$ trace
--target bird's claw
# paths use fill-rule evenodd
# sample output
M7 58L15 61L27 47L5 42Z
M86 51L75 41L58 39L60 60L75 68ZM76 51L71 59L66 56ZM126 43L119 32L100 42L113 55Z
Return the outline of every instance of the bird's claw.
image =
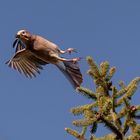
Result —
M68 48L66 51L70 54L73 52L77 53L76 49L74 48Z
M75 58L72 59L73 63L77 63L76 62L81 60L81 58L79 57Z

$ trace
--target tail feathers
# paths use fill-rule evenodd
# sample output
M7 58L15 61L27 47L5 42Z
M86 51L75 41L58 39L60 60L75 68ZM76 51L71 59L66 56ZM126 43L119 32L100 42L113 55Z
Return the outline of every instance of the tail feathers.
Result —
M75 89L80 86L83 80L82 75L80 71L80 69L78 63L66 62L62 62L60 63L59 63L56 65L65 76L70 82Z

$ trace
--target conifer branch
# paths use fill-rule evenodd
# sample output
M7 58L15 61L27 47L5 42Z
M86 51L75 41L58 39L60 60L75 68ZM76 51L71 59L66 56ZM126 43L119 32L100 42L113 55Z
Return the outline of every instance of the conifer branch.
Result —
M76 107L71 109L71 112L75 115L79 115L81 114L83 118L78 120L73 120L73 125L74 125L79 128L79 127L82 128L82 132L80 133L72 129L68 128L65 129L67 132L79 140L88 140L85 138L86 134L86 133L89 129L87 128L90 128L90 134L89 139L92 140L140 140L140 126L136 120L136 119L140 119L140 105L132 105L131 102L133 96L137 89L140 82L140 77L135 78L127 85L122 81L119 82L119 88L114 85L111 79L116 71L116 67L112 67L110 68L109 62L105 61L100 64L100 66L98 66L94 60L90 57L87 57L87 63L89 64L89 68L88 73L90 75L94 82L96 89L93 91L87 88L81 87L77 88L77 91L89 99L91 99L94 101L92 103ZM96 138L95 134L99 126L99 122L105 124L106 128L107 128L113 132L113 133L107 135L99 138ZM128 136L126 135L129 129L132 133Z
M96 121L97 121L96 117L95 119L86 119L76 120L72 122L72 124L78 127L86 127L91 125Z
M115 133L118 138L122 139L123 138L123 134L121 133L119 129L117 129L117 127L112 123L108 120L103 117L101 117L101 119L107 128L108 128L113 132Z
M98 105L97 104L96 102L94 103L85 105L77 107L71 109L71 113L75 114L73 115L78 115L84 113L85 110L90 110Z
M86 134L87 128L88 127L83 127L82 129L81 136L85 137L83 136Z
M97 65L95 61L89 56L88 58L87 56L87 62L90 66L90 68L88 72L88 74L92 76L92 77L96 79L97 78L101 77L101 73L100 70L99 70Z
M96 97L96 93L95 93L92 91L86 88L80 87L79 86L76 90L86 97L90 99L94 99L95 101Z
M75 138L79 138L80 136L79 132L76 131L70 128L65 128L65 131L70 134L74 136Z
M65 131L76 138L80 140L86 140L83 135L80 135L80 133L74 130L69 128L65 128Z
M121 80L119 83L119 85L121 88L122 89L126 88L126 86L124 82L124 81Z
M109 70L109 64L106 60L104 63L103 61L100 65L100 69L102 77L105 77L107 74Z
M107 81L111 80L111 79L115 73L116 71L116 67L112 67L112 69L111 67L107 76L106 74L106 79Z
M97 128L97 122L94 122L91 127L90 133L93 134L96 132Z
M94 134L93 136L91 133L90 140L95 140Z

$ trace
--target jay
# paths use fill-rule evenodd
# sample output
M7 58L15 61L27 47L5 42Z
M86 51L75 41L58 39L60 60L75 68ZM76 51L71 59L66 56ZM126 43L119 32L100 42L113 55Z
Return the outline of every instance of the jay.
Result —
M81 72L79 66L78 62L80 59L79 57L71 59L67 59L59 56L62 54L67 53L76 52L74 48L69 48L66 50L61 50L57 45L50 41L38 35L31 34L29 31L25 30L21 30L17 32L13 46L14 48L16 45L16 51L13 57L8 61L6 63L9 67L13 68L26 76L32 78L33 76L36 77L36 73L39 73L40 75L40 69L44 69L43 68L42 66L48 64L54 64L66 77L70 82L75 89L80 86L83 80Z

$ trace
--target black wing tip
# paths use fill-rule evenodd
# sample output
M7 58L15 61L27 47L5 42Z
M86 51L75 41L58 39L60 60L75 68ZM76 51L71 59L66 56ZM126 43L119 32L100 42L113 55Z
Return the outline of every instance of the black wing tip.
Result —
M10 61L12 60L9 60L4 63L9 66L10 65Z

